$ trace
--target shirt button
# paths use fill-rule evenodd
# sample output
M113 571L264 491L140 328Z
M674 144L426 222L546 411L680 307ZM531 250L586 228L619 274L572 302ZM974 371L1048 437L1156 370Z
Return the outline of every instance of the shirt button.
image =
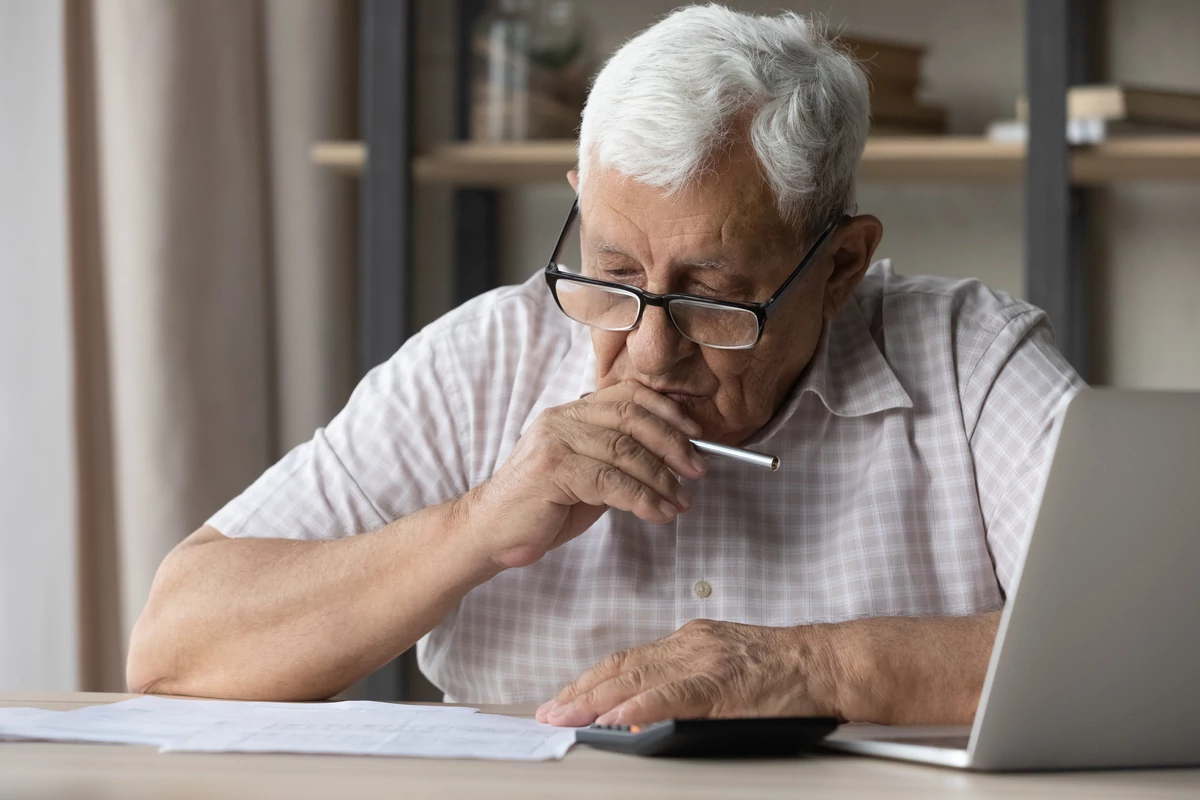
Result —
M701 580L696 582L693 588L696 596L702 599L710 596L712 592L712 587L706 580Z

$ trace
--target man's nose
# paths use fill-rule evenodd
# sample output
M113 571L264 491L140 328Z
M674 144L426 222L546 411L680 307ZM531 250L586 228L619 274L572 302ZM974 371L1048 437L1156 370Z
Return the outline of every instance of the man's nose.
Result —
M665 375L696 346L680 334L668 316L666 309L647 305L638 327L627 335L626 348L635 369L642 374L657 376Z

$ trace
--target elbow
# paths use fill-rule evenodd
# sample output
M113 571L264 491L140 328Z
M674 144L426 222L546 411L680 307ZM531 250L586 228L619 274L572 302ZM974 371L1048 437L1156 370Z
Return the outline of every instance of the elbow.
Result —
M189 659L185 651L192 650L187 631L195 625L186 612L190 594L185 576L196 571L189 562L189 556L196 545L225 538L215 531L204 528L186 539L165 557L154 578L147 601L131 632L125 668L128 691L145 694L187 694L182 682L181 668Z
M180 689L180 669L187 660L184 650L189 650L186 633L191 626L183 609L187 601L186 592L182 592L177 570L178 551L167 556L154 578L147 601L131 632L126 660L126 681L129 691L144 694L185 694Z
M150 612L148 608L138 620L132 632L126 662L126 681L129 691L140 694L171 693L167 689L173 680L173 670L170 665L170 659L163 656L166 648L161 636L150 630L154 627L147 618Z

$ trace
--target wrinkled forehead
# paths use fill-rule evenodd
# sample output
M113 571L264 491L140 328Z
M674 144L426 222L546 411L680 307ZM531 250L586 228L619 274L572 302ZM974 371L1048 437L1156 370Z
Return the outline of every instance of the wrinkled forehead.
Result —
M584 237L590 247L615 250L631 248L668 248L690 257L723 257L731 260L758 259L781 252L793 252L797 245L795 234L780 216L773 194L753 159L738 159L727 155L689 187L671 194L603 167L590 169L586 187L581 187L580 208Z

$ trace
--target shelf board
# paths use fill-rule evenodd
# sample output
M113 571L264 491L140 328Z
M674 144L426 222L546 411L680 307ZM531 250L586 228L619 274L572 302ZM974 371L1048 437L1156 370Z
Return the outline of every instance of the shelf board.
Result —
M1101 144L1075 148L1072 158L1072 180L1078 185L1101 185L1139 181L1176 182L1200 181L1200 136L1175 135L1162 137L1144 137L1114 138Z
M1020 181L1023 176L1024 148L1019 145L997 144L978 137L890 137L869 140L859 169L861 178L867 181ZM414 159L414 176L419 182L490 186L564 180L566 172L576 165L576 144L570 140L507 144L489 144L469 142L447 144Z
M878 137L868 141L860 167L860 178L867 182L977 183L1020 182L1024 177L1025 148L1023 144L996 143L982 137L931 136L927 137ZM564 181L566 172L575 166L576 148L574 141L537 141L499 144L468 142L447 143L413 159L413 176L418 183L500 188L522 184ZM1200 181L1200 136L1116 138L1101 144L1075 148L1072 158L1072 179L1079 185L1101 185L1129 181ZM350 174L360 173L367 157L364 146L359 142L324 142L311 147L312 162Z
M478 186L499 186L543 182L565 182L567 171L576 166L576 143L571 140L555 141L549 140L512 143L496 143L466 142L445 144L426 154L418 155L413 162L414 180L423 183L447 183Z
M868 140L859 168L859 179L870 182L1020 182L1024 175L1024 146L1020 144L997 143L983 137L929 136L925 137L879 137Z
M364 142L354 141L328 141L313 144L310 149L310 159L315 165L331 168L350 175L360 175L366 162L366 148Z

